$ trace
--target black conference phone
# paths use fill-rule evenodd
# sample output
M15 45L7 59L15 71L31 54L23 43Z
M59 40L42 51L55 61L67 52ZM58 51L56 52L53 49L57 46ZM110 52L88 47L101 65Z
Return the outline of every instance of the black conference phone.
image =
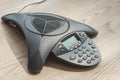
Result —
M32 72L40 72L47 58L51 51L58 59L59 59L62 61L73 64L73 65L84 66L93 66L97 64L101 61L101 57L99 49L97 47L90 38L91 38L95 37L98 33L96 30L89 26L67 18L53 14L47 13L10 13L12 14L8 14L2 17L2 20L6 23L10 25L18 27L23 33L25 37L27 43L28 51L28 69Z

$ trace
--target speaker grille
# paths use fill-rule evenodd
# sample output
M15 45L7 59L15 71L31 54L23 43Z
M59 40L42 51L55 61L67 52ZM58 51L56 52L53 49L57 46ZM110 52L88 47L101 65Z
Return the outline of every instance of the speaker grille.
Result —
M37 15L35 19L33 21L33 25L39 32L44 34L45 33L49 33L54 31L58 29L63 26L65 25L63 24L67 23L62 19L56 17L44 15Z
M37 30L38 30L41 34L43 30L45 25L45 22L41 20L38 18L37 18L33 20L34 25Z

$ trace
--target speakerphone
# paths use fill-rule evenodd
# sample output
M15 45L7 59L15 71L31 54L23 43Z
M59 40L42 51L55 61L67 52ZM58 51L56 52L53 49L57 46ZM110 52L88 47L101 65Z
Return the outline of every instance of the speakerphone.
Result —
M99 50L95 44L91 39L92 38L94 38L98 33L96 30L91 27L87 25L73 20L68 18L53 14L47 13L12 13L3 16L2 19L4 22L14 27L16 27L21 30L25 37L27 43L28 51L28 68L31 72L35 72L36 73L40 72L47 58L50 53L54 55L55 55L55 57L64 62L67 64L68 63L72 65L83 66L93 66L98 64L101 60L101 55Z

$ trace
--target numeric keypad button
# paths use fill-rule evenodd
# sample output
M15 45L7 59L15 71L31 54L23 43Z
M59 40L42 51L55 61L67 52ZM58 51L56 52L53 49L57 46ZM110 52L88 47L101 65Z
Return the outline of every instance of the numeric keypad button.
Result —
M91 60L95 60L95 57L91 57Z
M89 52L91 50L88 48L85 50Z
M78 63L82 63L82 59L80 59L79 58Z
M76 54L80 51L77 50L75 50L74 53Z
M89 45L92 45L92 42L88 42Z
M94 52L90 52L90 54L94 55L96 53Z
M83 60L86 60L88 58L85 56L84 55Z
M86 51L81 52L84 54L85 54L88 52Z
M96 48L92 50L95 52L97 52L99 50Z
M84 55L81 53L79 53L78 56L81 57Z
M95 45L90 46L94 49L95 47Z
M82 48L85 49L86 47L87 46L83 45Z
M95 54L95 58L99 58L99 55Z
M91 62L91 60L87 60L87 63L90 64Z
M84 50L80 47L77 49L80 51Z
M72 60L76 59L76 55L72 55L68 58L71 60Z
M88 53L87 56L88 57L90 57L92 55Z

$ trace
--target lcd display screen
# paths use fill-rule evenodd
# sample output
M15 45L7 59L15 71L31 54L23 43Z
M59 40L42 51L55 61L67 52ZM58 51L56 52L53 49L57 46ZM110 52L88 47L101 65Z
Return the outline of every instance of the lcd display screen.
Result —
M73 36L69 38L63 42L63 45L68 49L73 45L77 43L78 41L75 36Z

